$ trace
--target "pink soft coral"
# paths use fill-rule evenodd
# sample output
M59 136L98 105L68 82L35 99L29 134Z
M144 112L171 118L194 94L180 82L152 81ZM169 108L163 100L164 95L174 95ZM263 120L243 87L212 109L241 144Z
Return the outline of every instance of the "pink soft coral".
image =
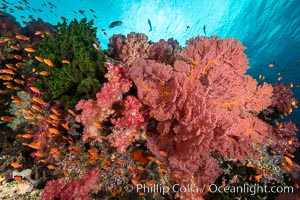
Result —
M121 65L114 66L114 65L107 63L106 66L108 68L108 72L105 76L109 82L105 83L102 88L100 92L96 94L97 99L96 101L92 100L80 100L76 106L76 110L82 110L82 113L76 117L76 121L80 122L84 125L83 138L84 142L87 138L91 138L100 140L99 135L100 137L100 132L94 124L96 122L100 123L106 120L111 115L115 113L115 111L113 108L113 104L117 102L122 100L124 93L128 92L132 84L130 80L126 77L127 75L128 69Z
M127 78L128 69L121 65L114 66L114 65L107 63L108 73L104 76L109 80L104 85L99 93L96 94L97 100L86 100L88 101L81 100L76 106L76 110L82 110L81 115L77 116L76 120L84 124L84 131L83 140L90 138L100 141L101 130L94 124L106 121L110 116L110 121L112 124L111 131L107 137L112 147L115 147L119 153L124 153L132 142L139 139L139 130L146 128L146 124L143 111L141 111L142 103L135 97L130 95L124 98L124 94L128 92L132 84L128 77ZM112 113L117 116L112 117Z
M140 139L140 134L139 136L138 130L147 128L146 127L146 125L143 112L140 112L142 105L134 96L127 96L125 100L123 102L123 108L121 112L122 117L115 119L111 119L111 123L114 124L114 128L112 132L108 137L109 141L111 144L111 146L116 147L118 152L120 153L124 153L130 145L132 141L133 142Z
M138 99L133 96L127 96L125 100L123 102L123 113L122 111L123 116L119 118L115 119L112 119L111 122L115 125L114 128L117 129L122 129L120 128L128 129L132 128L133 129L143 129L145 128L144 124L145 125L143 113L142 113L139 111L142 106Z

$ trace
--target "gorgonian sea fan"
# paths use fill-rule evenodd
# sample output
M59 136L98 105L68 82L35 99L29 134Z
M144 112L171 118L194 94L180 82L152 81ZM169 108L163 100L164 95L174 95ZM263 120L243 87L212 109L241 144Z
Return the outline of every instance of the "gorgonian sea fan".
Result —
M272 131L273 127L259 119L254 113L260 112L271 104L272 86L266 84L260 85L251 77L246 74L248 60L243 51L245 47L235 39L221 39L215 36L210 38L200 37L193 38L187 41L187 45L180 53L174 65L165 65L151 60L139 59L135 61L129 71L130 76L137 88L139 100L149 109L149 115L158 121L157 129L159 133L158 137L149 138L148 148L158 157L161 150L168 152L168 157L164 159L169 165L173 173L180 173L183 177L182 184L194 182L199 185L206 183L212 183L219 174L220 169L209 153L218 149L226 158L236 158L243 162L249 159L256 160L259 156L258 150L265 145L272 145L276 143L278 138Z

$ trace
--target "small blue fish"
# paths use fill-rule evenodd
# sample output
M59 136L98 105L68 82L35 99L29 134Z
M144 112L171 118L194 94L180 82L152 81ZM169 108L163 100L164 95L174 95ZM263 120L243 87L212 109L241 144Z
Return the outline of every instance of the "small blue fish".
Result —
M109 28L115 28L113 27L119 26L123 24L122 21L113 21L109 26Z
M205 35L206 37L206 26L204 24L203 29Z
M152 31L152 27L150 19L148 19L148 23L150 28L149 31L150 33Z

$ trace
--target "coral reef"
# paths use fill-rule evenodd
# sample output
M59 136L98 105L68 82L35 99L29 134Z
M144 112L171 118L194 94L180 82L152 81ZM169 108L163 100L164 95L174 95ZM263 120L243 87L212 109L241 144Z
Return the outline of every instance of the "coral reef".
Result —
M26 27L21 29L18 23L8 15L1 15L3 30L0 46L1 50L0 89L1 100L0 175L0 198L31 199L207 199L253 198L246 194L214 194L195 190L178 192L144 191L136 189L141 185L150 188L196 187L200 188L212 182L219 186L239 186L247 183L271 186L297 185L293 181L299 172L300 167L295 161L293 153L300 147L297 137L298 129L292 121L283 121L284 117L290 114L293 108L297 108L297 101L289 87L282 84L260 84L246 73L248 60L244 52L245 47L235 39L222 39L216 36L190 38L183 49L174 38L151 43L145 34L131 33L127 35L115 35L110 38L109 49L105 52L97 48L96 28L85 18L79 22L75 19L68 24L65 19L55 27L39 19L26 22ZM271 197L271 195L258 193L255 198Z

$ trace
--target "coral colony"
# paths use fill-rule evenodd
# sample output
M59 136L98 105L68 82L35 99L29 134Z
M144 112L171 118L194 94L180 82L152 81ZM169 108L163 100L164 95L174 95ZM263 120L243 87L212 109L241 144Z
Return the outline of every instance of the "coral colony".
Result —
M1 53L0 85L1 103L0 195L2 199L130 199L184 199L267 198L269 194L262 192L256 194L238 193L213 193L209 184L217 186L230 186L255 185L260 187L283 186L292 186L297 189L298 185L294 180L300 166L293 161L293 154L299 146L296 135L298 130L293 122L283 120L298 105L290 88L281 83L270 84L266 83L260 84L246 73L248 60L244 52L245 47L236 39L198 36L187 40L186 47L182 48L176 40L172 39L149 42L146 35L132 32L126 36L120 34L111 37L107 52L94 47L97 42L96 31L92 21L84 20L59 23L55 27L40 20L32 20L23 28L8 13L1 13L1 37L0 41Z

